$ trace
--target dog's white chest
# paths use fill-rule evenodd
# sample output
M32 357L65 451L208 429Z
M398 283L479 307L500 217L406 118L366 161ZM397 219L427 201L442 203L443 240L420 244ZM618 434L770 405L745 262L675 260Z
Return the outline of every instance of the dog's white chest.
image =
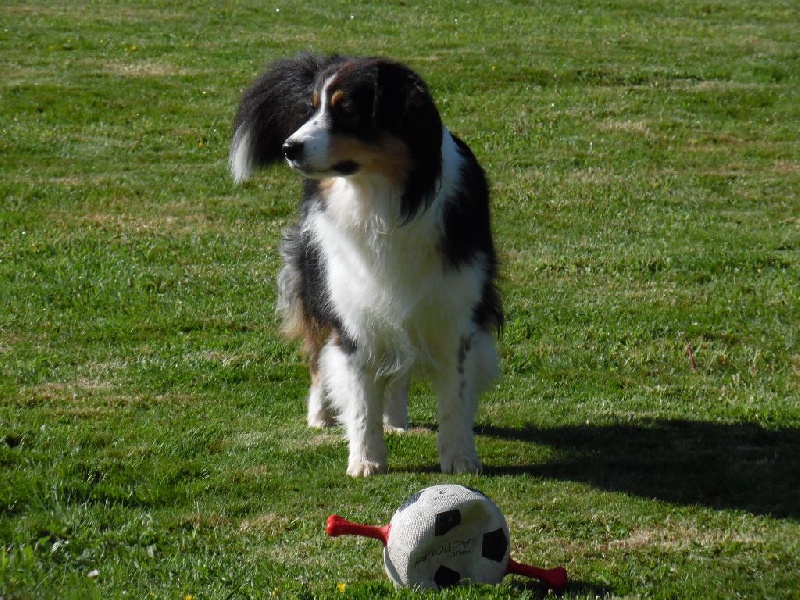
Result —
M331 307L340 320L344 329L378 364L378 371L385 374L404 371L419 363L426 367L435 366L446 347L457 344L457 337L471 318L471 308L479 300L483 283L482 271L477 264L454 270L445 267L440 251L436 213L417 216L415 221L389 232L377 228L341 229L340 224L330 220L330 214L317 214L310 222L321 247Z

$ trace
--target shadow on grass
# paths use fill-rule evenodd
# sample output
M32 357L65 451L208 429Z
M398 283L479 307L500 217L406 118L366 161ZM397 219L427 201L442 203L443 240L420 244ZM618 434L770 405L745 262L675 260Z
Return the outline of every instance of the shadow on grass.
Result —
M570 579L565 590L561 593L555 594L555 597L580 598L602 598L607 597L613 594L613 590L607 586L602 586L579 580L574 580ZM519 591L520 596L524 591L536 598L554 597L549 590L543 584L533 581L515 581L510 586Z
M535 476L586 483L598 488L683 504L697 504L714 508L746 510L754 514L783 518L800 518L800 429L767 429L751 424L728 424L675 420L663 420L640 425L576 426L548 428L506 428L486 426L476 428L477 435L550 446L558 451L561 458L547 463L486 466L485 475L530 474Z

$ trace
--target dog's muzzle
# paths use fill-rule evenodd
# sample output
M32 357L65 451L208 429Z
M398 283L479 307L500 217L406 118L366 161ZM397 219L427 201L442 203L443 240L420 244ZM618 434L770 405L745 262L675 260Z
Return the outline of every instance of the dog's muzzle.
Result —
M293 140L291 138L283 143L282 148L283 153L286 160L291 167L300 171L309 176L325 173L334 173L341 176L346 176L351 175L359 171L359 165L356 161L348 160L342 161L333 165L328 168L318 171L309 169L305 159L305 145L303 141Z

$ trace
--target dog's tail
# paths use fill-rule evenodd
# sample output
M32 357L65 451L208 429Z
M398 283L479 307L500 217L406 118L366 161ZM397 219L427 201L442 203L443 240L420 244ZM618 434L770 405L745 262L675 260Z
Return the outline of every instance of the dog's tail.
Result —
M234 121L234 134L229 157L229 165L234 181L239 183L249 178L255 168L266 166L281 159L283 142L312 115L311 98L315 81L319 73L335 63L342 62L347 58L336 55L329 56L307 53L302 53L293 58L274 62L243 94Z

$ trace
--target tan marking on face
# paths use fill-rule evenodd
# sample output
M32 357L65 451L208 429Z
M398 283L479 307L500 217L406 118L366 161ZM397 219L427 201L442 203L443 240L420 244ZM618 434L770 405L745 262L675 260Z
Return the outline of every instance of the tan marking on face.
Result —
M407 145L399 139L390 135L384 135L375 143L366 143L355 138L346 136L337 136L332 139L330 147L330 164L335 164L347 161L355 161L359 166L359 172L380 173L399 186L405 183L406 176L411 166L411 160Z
M330 101L331 108L336 108L338 104L344 101L346 97L346 93L342 90L338 90L332 94Z
M317 108L319 107L320 101L319 93L315 90L313 93L312 100L312 107L316 109Z

